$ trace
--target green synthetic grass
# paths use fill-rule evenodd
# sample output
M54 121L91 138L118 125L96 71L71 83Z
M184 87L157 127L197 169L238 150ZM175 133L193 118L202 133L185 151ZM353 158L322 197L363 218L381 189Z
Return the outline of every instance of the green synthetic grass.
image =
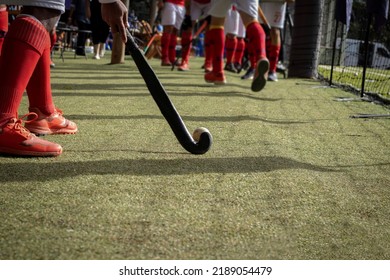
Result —
M282 79L277 83L268 83L265 89L258 93L250 92L250 81L243 81L236 75L228 73L228 86L217 87L204 83L200 57L191 59L192 71L183 73L160 67L158 59L150 61L190 131L199 126L207 127L215 139L209 153L198 156L187 153L178 143L147 90L133 62L127 56L125 65L106 65L108 58L97 61L67 54L64 62L54 57L57 66L52 72L53 92L56 105L62 109L67 117L77 123L80 131L77 135L48 136L44 138L60 143L65 151L59 158L26 158L0 157L0 259L390 259L390 143L389 138L390 118L361 119L349 117L356 114L389 114L388 108L365 102L340 102L352 94L333 88L326 88L314 80ZM26 113L27 101L25 96L19 114Z

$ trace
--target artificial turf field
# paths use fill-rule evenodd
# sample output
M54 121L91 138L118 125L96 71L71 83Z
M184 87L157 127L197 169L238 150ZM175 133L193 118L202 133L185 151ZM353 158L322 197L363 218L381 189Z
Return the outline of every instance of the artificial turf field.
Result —
M180 72L161 67L157 58L150 62L190 131L199 126L207 127L215 139L210 151L203 155L191 155L181 147L155 104L131 58L126 56L126 64L108 65L109 57L98 61L81 57L74 59L72 53L65 53L65 62L54 56L56 68L52 70L52 84L55 103L79 128L79 134L44 137L62 144L65 153L57 158L26 158L0 157L0 259L249 259L390 259L390 118L350 118L357 114L388 114L389 110L383 106L361 101L345 101L356 96L334 88L328 88L313 80L283 79L276 83L268 83L263 91L256 93L250 92L250 82L241 80L238 75L227 73L228 85L219 87L204 83L200 57L191 59L191 72ZM27 100L25 96L19 111L21 115L27 112Z

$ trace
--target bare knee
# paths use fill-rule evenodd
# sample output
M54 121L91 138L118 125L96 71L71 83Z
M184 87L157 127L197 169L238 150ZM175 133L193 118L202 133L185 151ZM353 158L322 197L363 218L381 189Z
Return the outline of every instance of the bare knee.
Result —
M61 11L53 9L44 8L42 7L24 6L22 12L24 14L30 15L34 17L39 20L48 32L52 31L56 25L61 14Z

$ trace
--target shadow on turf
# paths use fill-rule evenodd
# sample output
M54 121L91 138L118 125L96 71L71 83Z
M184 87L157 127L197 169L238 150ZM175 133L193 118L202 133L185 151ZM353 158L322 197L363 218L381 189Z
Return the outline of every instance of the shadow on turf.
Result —
M67 83L57 83L52 85L52 89L57 92L53 92L53 96L65 96L69 97L73 96L82 97L80 96L91 97L95 96L98 97L127 97L125 96L134 97L143 97L149 95L147 91L148 91L144 83L136 83L132 82L131 84L120 84L108 83L104 84L104 88L101 84L86 83L74 85L71 85ZM243 92L234 91L218 92L196 92L196 88L211 87L208 85L202 85L194 87L194 92L185 92L181 91L177 84L167 84L163 87L166 89L168 96L189 97L199 96L210 97L218 97L222 98L233 97L239 97L261 101L274 102L282 100L281 98L272 98L262 97L258 95L254 95ZM122 90L127 89L129 93L117 93L118 88ZM176 88L176 90L169 91L167 88ZM65 92L67 91L73 91L71 92Z
M256 121L273 124L287 125L312 123L319 120L301 121L284 119L271 119L257 116L245 115L234 115L230 116L181 116L184 121L205 122L230 122L249 121ZM97 120L101 119L112 120L125 120L160 119L164 119L163 115L94 115L67 115L68 118L74 120Z
M320 172L338 172L338 170L302 162L283 157L239 157L237 158L202 158L180 159L131 159L109 160L84 161L74 162L38 162L8 163L0 164L0 182L15 182L38 181L58 180L62 178L86 175L134 175L141 176L174 175L201 174L210 173L255 173L270 172L275 170L298 169L302 169ZM15 178L9 174L18 174ZM23 170L23 172L13 172L16 170Z

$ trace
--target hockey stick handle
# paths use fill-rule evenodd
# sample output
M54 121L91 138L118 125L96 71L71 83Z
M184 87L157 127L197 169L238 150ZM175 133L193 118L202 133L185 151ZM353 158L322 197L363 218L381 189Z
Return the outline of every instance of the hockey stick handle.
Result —
M146 54L146 53L150 47L151 45L154 41L157 36L158 36L160 35L156 33L156 34L153 35L149 41L144 49L144 53Z
M260 3L258 7L258 12L259 16L264 24L267 26L269 32L270 29L271 31L271 27L261 7L260 8Z
M127 29L127 34L130 53L135 63L147 86L149 91L164 117L168 123L182 147L189 152L193 154L204 154L210 149L212 142L212 136L208 130L204 129L198 137L196 135L197 141L191 136L182 119L174 106L160 81L140 50L135 42L133 37ZM194 136L198 130L194 130Z

